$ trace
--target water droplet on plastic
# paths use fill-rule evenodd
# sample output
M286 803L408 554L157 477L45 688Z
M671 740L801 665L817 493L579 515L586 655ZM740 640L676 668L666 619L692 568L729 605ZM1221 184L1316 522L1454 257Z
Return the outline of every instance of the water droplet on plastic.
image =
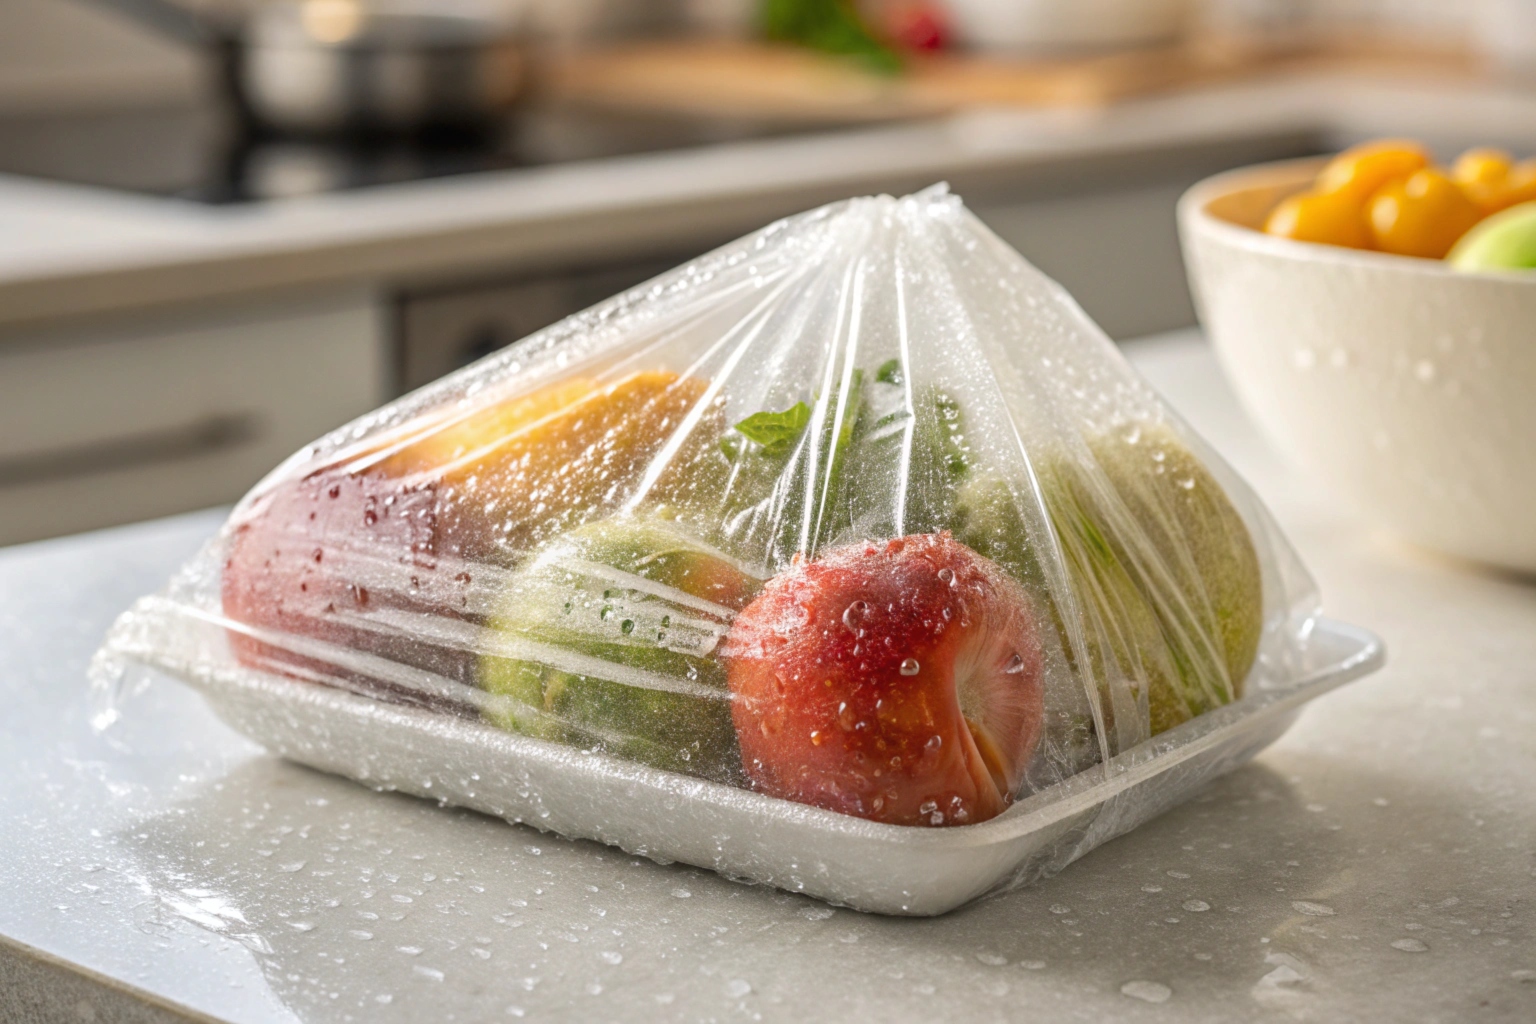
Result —
M1182 904L1183 909L1190 912L1204 912L1210 910L1210 904L1202 900L1195 899L1186 901Z
M614 951L601 952L601 959L606 963L613 965L618 965L622 963L624 958L622 954Z
M840 702L837 711L837 717L839 725L844 731L852 731L855 727L857 719L854 710L845 702Z
M902 676L909 677L917 675L920 670L920 664L917 659L908 657L900 663L899 671Z
M1164 1003L1172 996L1172 990L1166 985L1157 982L1141 980L1133 980L1122 985L1120 990L1123 995L1150 1003Z
M726 992L729 997L737 999L743 998L752 992L752 987L750 983L743 979L733 979L727 982L726 988Z
M1321 917L1334 916L1336 912L1333 907L1310 901L1294 901L1290 904L1295 911L1307 916Z
M628 635L632 633L635 627L635 622L631 619L623 619L620 625L621 633L625 635Z
M1406 952L1417 953L1427 952L1429 948L1423 941L1413 938L1406 938L1396 940L1390 943L1391 947L1398 950Z
M1296 349L1293 355L1293 362L1296 369L1304 371L1310 370L1315 366L1317 357L1315 351L1309 348Z
M1008 963L1007 958L993 953L977 953L975 959L984 964L990 966L1003 966Z

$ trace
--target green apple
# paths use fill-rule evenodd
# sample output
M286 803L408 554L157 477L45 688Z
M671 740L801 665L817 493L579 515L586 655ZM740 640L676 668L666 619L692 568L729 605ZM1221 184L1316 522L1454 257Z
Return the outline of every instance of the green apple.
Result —
M495 724L511 731L603 751L660 768L723 781L737 780L741 772L724 673L714 654L734 615L761 586L724 554L709 550L666 521L647 517L609 520L580 527L549 544L515 572L489 625L492 651L481 658L478 675L483 689L504 699L489 706L484 715Z
M1520 204L1489 217L1477 225L1459 240L1445 259L1457 270L1470 271L1536 269L1536 201Z
M1112 736L1119 694L1127 693L1140 702L1139 686L1145 685L1150 731L1154 735L1237 697L1256 654L1263 623L1262 575L1256 551L1241 516L1206 468L1166 426L1143 425L1091 438L1087 456L1060 452L1041 458L1036 467L1041 492L1080 605L1092 674L1101 681L1116 677L1129 681L1126 691L1111 686L1104 702ZM1023 579L1039 581L1041 571L1013 493L1002 478L982 472L959 487L954 528L957 537ZM1055 620L1070 652L1059 610Z

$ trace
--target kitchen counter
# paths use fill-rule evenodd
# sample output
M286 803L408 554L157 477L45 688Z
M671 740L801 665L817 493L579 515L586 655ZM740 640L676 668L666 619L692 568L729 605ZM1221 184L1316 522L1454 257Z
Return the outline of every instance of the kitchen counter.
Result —
M1323 699L1276 746L1181 807L1092 853L1052 880L931 920L883 919L554 836L398 795L384 795L274 759L222 726L188 689L162 681L130 701L107 734L92 732L85 666L109 621L136 596L155 587L218 526L217 510L0 552L0 865L0 1017L6 1020L306 1022L531 1019L629 1020L1066 1019L1190 1022L1231 1020L1516 1021L1536 1019L1536 606L1536 585L1467 570L1378 538L1278 463L1242 416L1199 337L1189 332L1130 344L1130 358L1262 492L1318 577L1329 614L1379 630L1390 648L1389 668Z
M424 285L465 273L522 273L635 251L711 246L777 217L856 192L913 190L945 177L974 199L990 191L1013 194L1104 177L1144 176L1170 154L1209 151L1202 173L1273 155L1276 140L1315 147L1392 131L1455 144L1495 139L1536 150L1536 95L1470 81L1335 73L1278 76L1090 108L980 111L947 119L715 146L671 153L490 173L245 206L216 207L0 175L0 327L22 327L55 318L306 287Z

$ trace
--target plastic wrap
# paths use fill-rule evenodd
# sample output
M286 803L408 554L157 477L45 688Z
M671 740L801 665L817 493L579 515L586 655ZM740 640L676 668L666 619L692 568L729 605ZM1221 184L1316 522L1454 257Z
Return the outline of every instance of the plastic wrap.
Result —
M1148 388L1074 302L939 187L910 197L855 198L785 220L547 329L325 437L279 466L239 504L216 539L165 588L122 616L97 661L104 724L114 716L125 665L153 665L272 717L342 690L352 719L439 724L436 768L464 779L445 798L476 804L477 758L530 765L505 816L700 862L684 848L728 846L724 834L642 842L583 818L583 778L642 779L673 802L750 799L821 809L814 822L860 817L904 836L979 824L1108 777L1106 767L1159 749L1153 738L1241 700L1250 677L1293 682L1318 668L1307 646L1318 607L1310 579L1256 497ZM382 785L444 795L419 757L345 759L324 714L290 713L291 754Z

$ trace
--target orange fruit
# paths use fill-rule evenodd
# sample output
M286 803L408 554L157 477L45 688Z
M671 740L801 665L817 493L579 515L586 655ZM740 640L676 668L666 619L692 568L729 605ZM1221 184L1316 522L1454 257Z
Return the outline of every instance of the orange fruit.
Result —
M1415 173L1406 180L1391 182L1381 188L1371 199L1368 209L1373 240L1378 249L1395 254L1435 259L1443 258L1459 238L1482 218L1484 212L1457 183L1440 171L1426 168Z
M1356 248L1370 248L1371 240L1362 205L1351 193L1343 191L1327 192L1310 191L1287 197L1272 211L1265 224L1265 231L1269 234L1296 240Z
M1431 163L1430 155L1420 144L1411 140L1385 139L1364 143L1347 149L1335 156L1320 172L1315 183L1315 191L1323 193L1338 192L1349 193L1357 203L1363 204L1384 185L1393 180L1406 178Z

